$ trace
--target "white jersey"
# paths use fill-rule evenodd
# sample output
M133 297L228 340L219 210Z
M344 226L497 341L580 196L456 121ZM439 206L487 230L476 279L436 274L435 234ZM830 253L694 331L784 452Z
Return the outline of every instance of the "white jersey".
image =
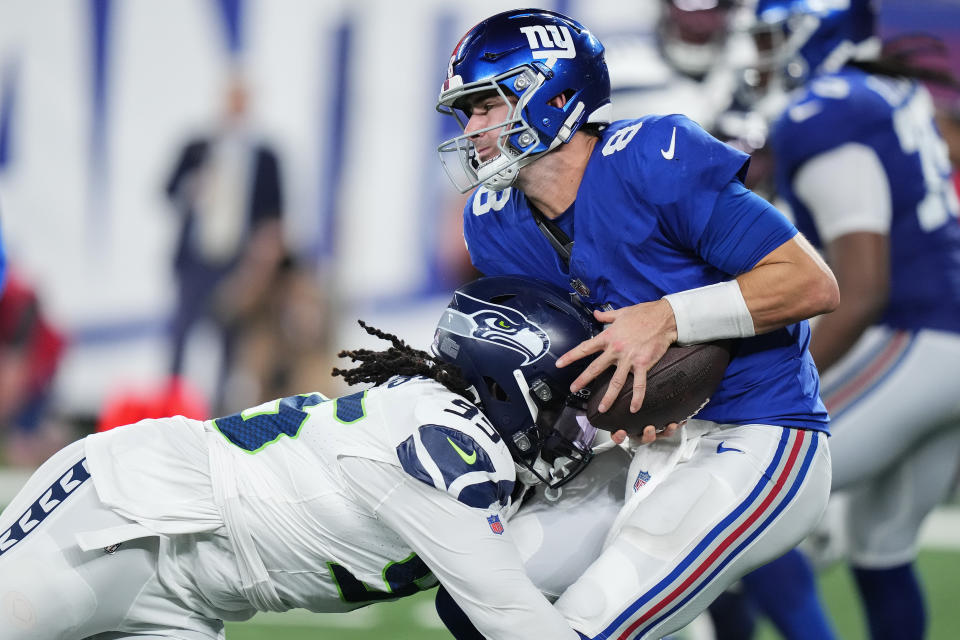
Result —
M505 523L510 512L516 469L505 443L475 406L431 380L399 377L382 386L333 400L311 393L275 401L205 423L177 418L140 423L86 438L86 455L96 491L103 502L154 534L169 534L160 578L201 614L224 619L244 619L259 610L343 611L402 596L443 583L483 633L497 638L548 637L577 637L528 579Z

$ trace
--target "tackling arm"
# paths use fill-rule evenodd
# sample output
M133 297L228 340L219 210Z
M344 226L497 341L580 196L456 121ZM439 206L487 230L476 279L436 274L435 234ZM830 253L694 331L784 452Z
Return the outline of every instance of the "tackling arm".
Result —
M523 563L508 530L497 532L487 518L499 514L495 511L469 507L448 494L408 476L402 469L383 463L357 458L344 458L341 467L356 495L373 509L377 516L403 538L430 569L481 633L488 637L506 640L539 637L578 640L579 636L536 588L524 572Z

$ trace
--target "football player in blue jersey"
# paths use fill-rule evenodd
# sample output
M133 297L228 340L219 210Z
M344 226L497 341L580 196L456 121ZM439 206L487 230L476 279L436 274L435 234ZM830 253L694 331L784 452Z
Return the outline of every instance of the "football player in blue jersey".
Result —
M792 209L797 226L824 254L837 277L843 301L836 311L814 325L810 349L823 379L822 395L832 418L833 491L845 491L850 500L844 523L849 557L873 639L918 639L924 637L925 619L922 593L913 568L920 522L952 488L960 455L960 377L960 239L957 196L950 179L951 169L945 144L935 125L931 95L916 78L957 84L945 72L913 65L907 52L913 47L882 46L875 34L875 12L867 0L827 3L798 0L760 0L757 7L758 87L773 97L777 88L791 91L771 131L777 193Z
M209 422L177 417L144 421L90 436L65 448L41 466L0 516L0 635L6 640L73 638L222 640L224 620L245 620L259 611L283 611L297 607L319 612L346 611L443 585L487 638L581 638L526 576L507 521L515 510L514 495L530 483L556 490L591 460L589 426L580 420L582 399L568 390L580 367L556 369L556 358L600 329L585 310L552 287L516 277L481 279L457 289L435 332L435 356L409 347L397 337L369 328L368 332L393 343L387 351L355 350L340 354L361 364L351 369L334 371L352 383L373 383L372 388L332 400L313 392L271 402Z
M530 574L577 630L591 638L659 638L687 624L738 577L791 549L818 521L826 504L829 486L828 416L819 396L819 377L807 348L810 332L806 319L832 310L838 303L837 281L816 252L781 213L741 184L748 156L714 139L692 121L676 114L610 122L610 87L602 46L583 24L553 11L529 9L504 12L478 23L458 42L450 58L437 109L458 118L464 133L439 145L441 159L456 187L471 193L464 211L464 234L474 266L487 275L522 273L566 287L594 309L605 330L566 353L556 364L563 369L595 356L570 387L577 392L611 365L617 369L600 406L607 409L632 372L632 410L643 403L646 372L671 345L733 339L735 352L721 384L705 408L681 428L657 434L652 424L644 430L626 477L626 499L601 528L562 495L555 509L536 504L519 512L514 530ZM591 505L613 494L587 491Z

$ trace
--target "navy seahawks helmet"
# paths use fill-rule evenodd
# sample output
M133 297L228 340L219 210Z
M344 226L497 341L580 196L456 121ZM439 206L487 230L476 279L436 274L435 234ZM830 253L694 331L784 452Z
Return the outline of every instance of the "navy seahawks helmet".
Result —
M835 72L851 60L875 58L880 52L880 41L875 35L875 15L871 0L759 0L756 9L757 26L753 29L759 50L758 68L783 72L789 89L798 85L813 75Z
M498 276L478 279L457 289L438 323L432 348L436 356L457 366L474 389L480 408L507 445L526 483L542 482L553 488L560 486L585 467L592 454L590 447L595 431L586 421L584 409L587 393L570 394L569 386L588 364L582 360L559 369L554 365L558 357L596 334L601 328L588 311L562 289L546 283L518 276Z
M482 183L491 190L499 191L513 183L520 168L569 140L585 123L610 123L610 83L602 44L580 23L559 13L537 9L520 9L497 14L479 23L467 32L453 50L436 110L455 117L462 130L469 119L469 99L480 93L494 92L509 105L508 96L517 99L516 105L511 105L507 119L482 131L501 129L498 156L480 163L469 136L464 134L445 141L438 148L442 164L451 180L462 193ZM551 106L548 101L561 94L568 98L562 107Z

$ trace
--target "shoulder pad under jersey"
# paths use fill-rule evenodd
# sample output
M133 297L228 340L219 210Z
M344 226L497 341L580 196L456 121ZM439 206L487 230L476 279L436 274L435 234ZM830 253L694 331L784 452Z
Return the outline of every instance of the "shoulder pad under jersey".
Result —
M472 507L499 509L508 505L515 481L514 463L504 443L479 409L456 394L448 392L424 396L419 400L414 414L419 424L411 435L398 445L396 451L402 467L412 477L451 495L459 501Z

